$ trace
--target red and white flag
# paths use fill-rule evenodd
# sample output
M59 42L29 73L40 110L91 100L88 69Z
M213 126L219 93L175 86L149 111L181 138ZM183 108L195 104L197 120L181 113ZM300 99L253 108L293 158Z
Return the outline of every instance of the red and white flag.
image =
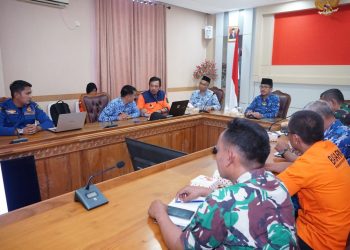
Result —
M235 97L234 98L236 101L236 106L238 105L239 97L239 86L238 82L239 76L239 69L238 71L239 65L239 29L237 29L236 35L236 39L235 43L233 59L232 72L232 80L234 87L234 93Z

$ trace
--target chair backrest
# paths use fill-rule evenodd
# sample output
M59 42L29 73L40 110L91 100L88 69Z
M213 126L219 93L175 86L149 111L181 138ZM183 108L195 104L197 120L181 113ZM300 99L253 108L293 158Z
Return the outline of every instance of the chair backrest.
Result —
M224 92L223 90L218 88L214 86L215 87L209 88L209 89L215 93L221 106L222 106L224 98Z
M4 189L0 188L5 191L5 197L1 197L4 195L0 193L0 202L3 206L6 202L7 211L11 211L41 201L41 197L34 156L29 156L25 157L19 158L14 159L1 161L0 171L2 175L0 177L0 185L3 185Z
M275 91L273 91L272 94L279 96L280 104L279 111L277 117L278 118L286 118L291 101L291 96L289 94L281 92L282 91L277 90Z
M81 97L82 102L83 106L87 113L87 122L92 123L97 121L99 116L102 111L107 105L109 101L109 96L106 92L105 94L104 92L92 95L86 94Z

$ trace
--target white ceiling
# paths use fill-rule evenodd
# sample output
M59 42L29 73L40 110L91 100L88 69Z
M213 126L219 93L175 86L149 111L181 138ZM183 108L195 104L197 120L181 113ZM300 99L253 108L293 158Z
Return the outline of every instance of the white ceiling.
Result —
M292 0L160 0L161 2L181 7L194 10L205 13L213 14L223 12L240 9L252 8L262 6L282 3L287 2L292 2Z

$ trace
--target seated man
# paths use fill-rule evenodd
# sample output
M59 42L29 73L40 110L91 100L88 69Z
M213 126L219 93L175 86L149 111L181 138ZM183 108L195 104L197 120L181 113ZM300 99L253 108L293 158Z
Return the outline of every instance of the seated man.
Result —
M350 104L344 102L344 97L342 93L339 89L329 89L321 94L320 97L321 100L327 101L330 105L333 111L336 118L340 120L343 124L349 126L350 124Z
M135 100L134 102L136 91L136 90L133 86L127 85L125 85L121 90L120 95L121 93L121 97L113 100L103 109L98 119L101 122L120 120L124 120L132 118L135 118L140 116L140 112L136 105Z
M11 135L34 134L40 130L49 128L54 127L53 123L42 109L36 103L31 101L32 85L24 80L18 80L13 82L10 86L11 95L12 97L0 104L0 135ZM39 121L39 125L36 125L35 121Z
M211 79L206 76L203 76L199 84L199 89L192 93L189 103L196 108L198 108L201 110L207 111L216 110L220 110L221 107L217 97L216 94L212 91L208 89Z
M161 84L161 79L157 77L151 77L149 81L149 90L144 92L139 96L137 105L141 112L141 115L144 116L149 117L153 112L157 112L162 114L167 113L169 112L170 108L166 95L164 91L160 90Z
M95 83L91 82L87 84L86 89L86 94L91 95L93 95L97 93L97 87ZM82 96L83 96L82 94L79 100L79 108L80 112L82 112L87 111L84 108L83 103L82 105L83 100L82 102Z
M248 106L245 112L245 116L249 118L254 118L258 119L265 118L276 118L279 110L279 97L276 95L271 94L273 86L273 82L272 79L264 78L263 77L261 82L260 89L260 95L254 98L253 102Z
M271 173L264 170L263 166L270 152L269 138L266 131L258 124L242 118L237 118L228 123L228 129L221 133L216 149L218 170L221 177L231 180L235 184L213 191L207 188L189 186L181 189L176 196L184 201L190 201L201 196L206 196L206 200L198 209L189 226L182 231L171 222L167 213L167 206L160 201L154 201L149 208L149 215L156 219L166 244L169 249L244 249L297 249L296 240L295 223L293 215L293 208L287 191L283 184Z
M300 249L344 249L350 229L350 167L344 156L335 144L330 141L324 141L324 123L322 117L314 111L305 110L294 113L288 125L289 132L288 136L292 147L303 154L295 160L296 161L278 176L287 187L290 195L298 194L299 201L301 208L298 212L297 224L297 230L299 245Z
M333 112L327 102L320 100L312 102L305 106L303 110L310 110L320 114L323 119L324 123L324 139L332 141L341 151L350 164L350 128L342 124L339 120L335 119ZM291 152L289 145L285 142L278 142L276 146L276 150L281 153L286 160L290 162L294 162L298 156ZM285 166L283 169L276 167L276 170L273 166L269 169L273 171L279 172L283 171L289 164L277 164L275 165Z

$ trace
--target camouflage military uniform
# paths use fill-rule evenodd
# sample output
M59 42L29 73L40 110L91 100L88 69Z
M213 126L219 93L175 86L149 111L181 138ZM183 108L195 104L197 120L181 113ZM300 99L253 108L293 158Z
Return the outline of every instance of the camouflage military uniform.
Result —
M340 105L340 110L335 111L335 118L340 120L344 125L350 126L350 104L348 103L344 103Z
M254 248L265 249L296 249L296 237L294 215L293 207L287 190L282 184L273 174L262 169L258 169L245 173L238 178L236 184L214 191L199 208L190 224L182 233L181 238L185 249L206 249L210 248L223 249L250 249Z
M329 140L336 144L341 151L344 155L350 165L350 128L344 125L338 120L337 120L325 131L324 136L324 140Z

